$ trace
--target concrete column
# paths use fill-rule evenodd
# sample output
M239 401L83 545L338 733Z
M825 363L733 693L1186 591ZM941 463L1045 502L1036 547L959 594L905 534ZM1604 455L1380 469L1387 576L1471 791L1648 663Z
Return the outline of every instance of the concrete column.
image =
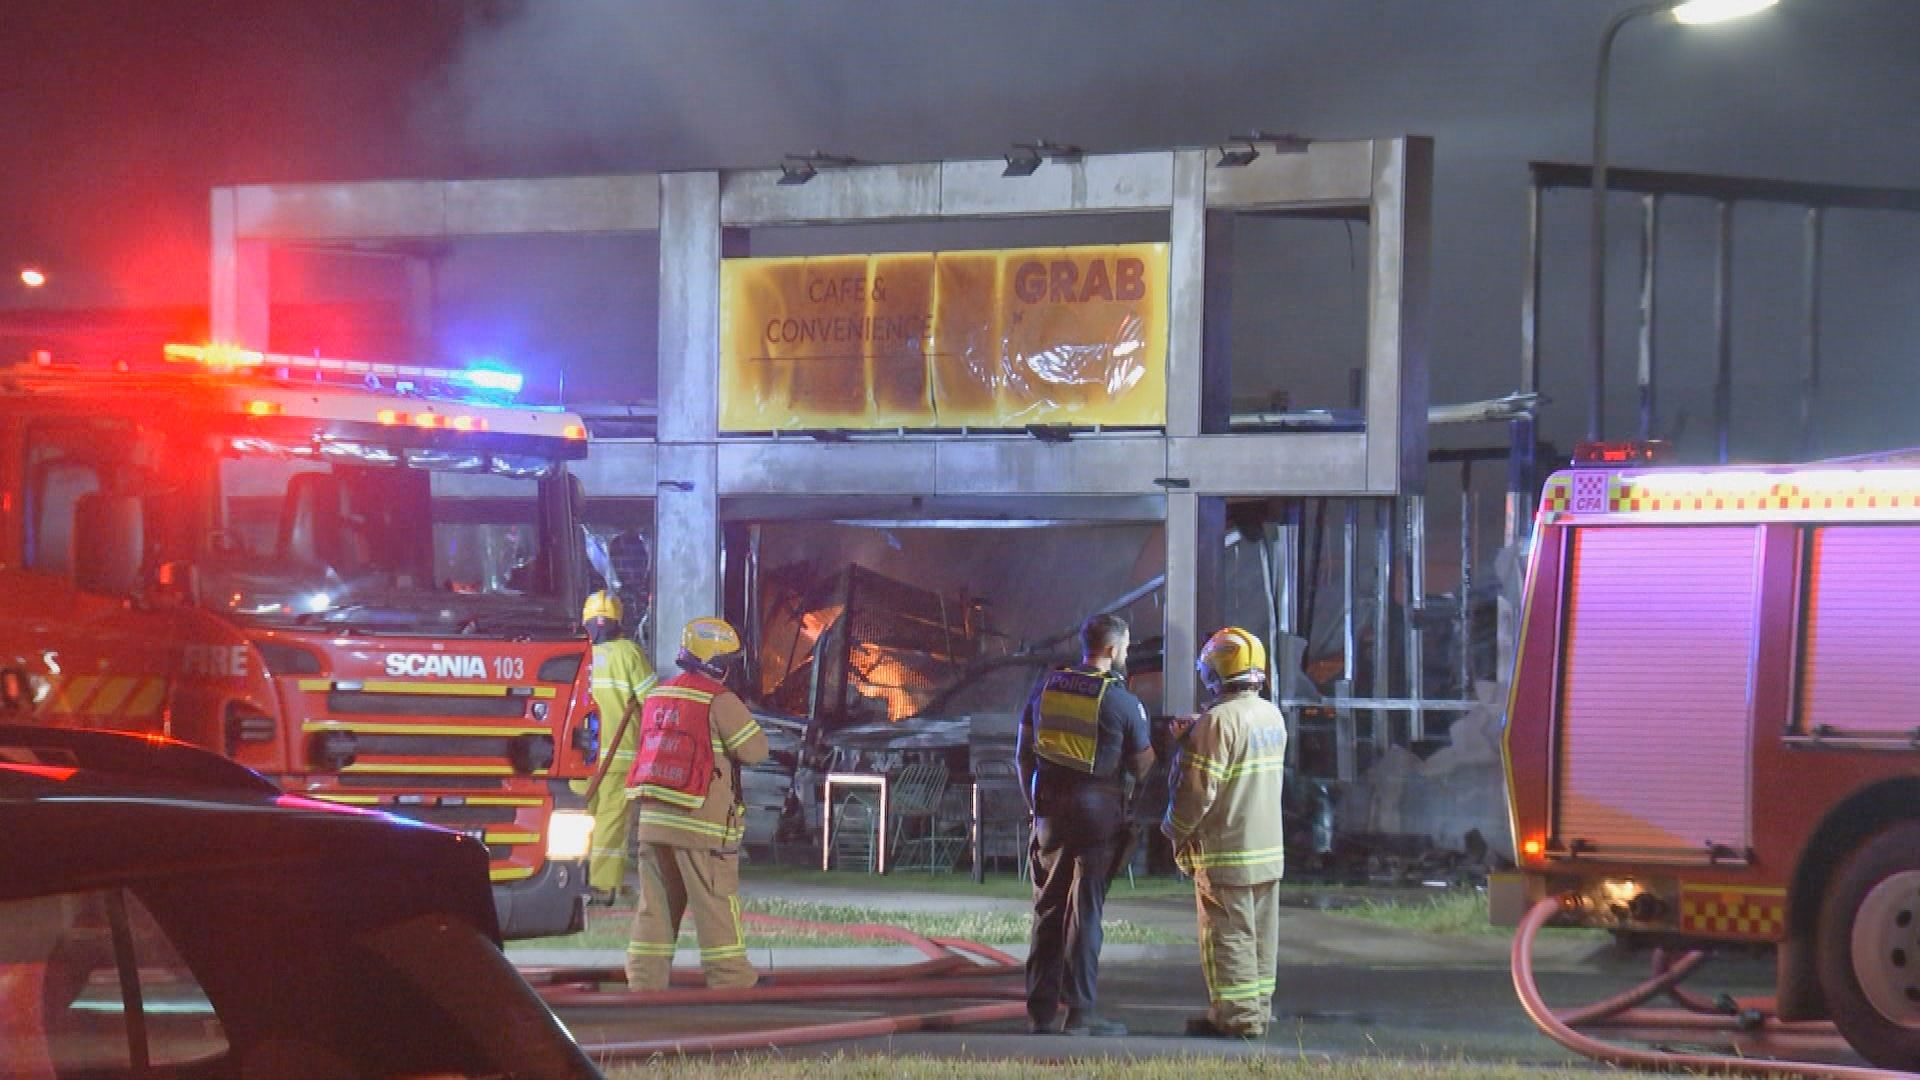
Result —
M1221 617L1220 599L1225 528L1225 500L1215 497L1202 497L1186 491L1172 491L1167 498L1166 538L1167 555L1163 711L1170 715L1194 711L1200 692L1193 665L1205 636L1218 627Z
M1173 438L1202 434L1204 407L1207 403L1204 356L1206 333L1207 266L1206 151L1175 152L1172 199L1169 218L1169 288L1167 359L1167 434Z
M237 190L232 188L214 188L211 194L211 266L209 316L209 338L214 342L264 350L269 347L270 282L267 244L261 241L241 240L238 233Z
M1433 143L1428 138L1375 141L1370 239L1370 308L1365 419L1368 436L1368 490L1378 495L1424 493L1428 431L1428 272L1431 225Z
M683 626L692 618L721 615L720 535L717 478L718 369L720 263L723 256L718 173L667 173L660 178L660 277L658 375L659 408L654 607L656 669L670 673Z

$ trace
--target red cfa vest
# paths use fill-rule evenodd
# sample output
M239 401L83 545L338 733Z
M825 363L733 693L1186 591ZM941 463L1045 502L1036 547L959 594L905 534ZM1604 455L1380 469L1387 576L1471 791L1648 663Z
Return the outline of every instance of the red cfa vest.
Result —
M653 687L644 702L636 756L626 783L629 793L687 809L697 809L704 804L715 770L714 740L709 720L712 699L726 689L721 683L687 671Z

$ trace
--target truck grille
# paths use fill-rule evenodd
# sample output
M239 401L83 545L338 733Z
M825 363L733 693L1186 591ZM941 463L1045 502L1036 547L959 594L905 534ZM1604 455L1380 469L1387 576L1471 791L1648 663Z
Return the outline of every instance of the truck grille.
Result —
M526 715L527 699L515 696L494 697L430 694L401 694L334 690L327 694L328 711L338 715L379 715L431 717L518 718Z

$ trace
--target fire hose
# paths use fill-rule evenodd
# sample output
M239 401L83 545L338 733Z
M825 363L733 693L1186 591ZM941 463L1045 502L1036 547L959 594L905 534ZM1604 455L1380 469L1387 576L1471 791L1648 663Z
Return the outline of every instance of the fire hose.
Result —
M1025 970L1014 958L987 945L957 939L929 938L898 927L870 924L827 924L748 913L743 920L760 929L851 937L913 947L928 958L918 963L831 969L800 969L762 974L756 986L743 988L704 988L699 972L674 972L674 988L656 991L596 990L598 984L626 982L622 968L528 968L521 972L550 1006L571 1008L743 1004L785 1004L887 999L1014 999L960 1008L766 1029L581 1044L584 1051L600 1060L644 1058L660 1054L689 1054L758 1050L960 1027L1024 1018L1024 985L1008 981Z
M1562 908L1562 898L1551 896L1535 904L1521 921L1511 948L1511 972L1522 1008L1544 1033L1569 1050L1608 1064L1636 1069L1769 1077L1797 1076L1859 1080L1905 1080L1909 1073L1869 1068L1632 1048L1594 1038L1575 1029L1577 1025L1658 1030L1667 1036L1697 1032L1738 1034L1762 1042L1782 1043L1795 1037L1834 1038L1837 1030L1827 1022L1783 1022L1774 1017L1769 999L1713 1001L1680 989L1679 983L1706 961L1705 952L1689 952L1670 965L1663 954L1657 954L1652 977L1631 989L1578 1010L1557 1014L1545 1003L1534 977L1531 952L1538 933ZM1682 1004L1683 1009L1646 1009L1639 1006L1664 992Z

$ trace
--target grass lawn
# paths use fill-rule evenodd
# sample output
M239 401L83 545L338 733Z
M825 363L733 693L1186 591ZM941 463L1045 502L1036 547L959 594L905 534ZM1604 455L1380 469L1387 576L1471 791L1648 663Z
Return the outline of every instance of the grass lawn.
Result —
M992 945L1024 944L1028 938L1029 916L1026 912L961 912L939 913L890 911L879 908L828 905L750 897L742 903L747 912L828 924L876 923L901 927L928 937L954 937ZM588 929L582 934L511 942L508 951L517 948L617 949L626 946L630 929L631 912L623 910L590 918ZM869 946L885 943L838 934L759 930L748 924L746 941L750 947ZM1104 922L1105 940L1111 944L1179 944L1193 939L1151 926L1110 918ZM693 945L691 921L683 927L682 945Z
M1354 905L1327 909L1328 914L1367 921L1401 929L1454 936L1511 938L1514 928L1492 925L1489 920L1488 896L1480 891L1448 890L1399 902L1363 901ZM1552 936L1583 935L1598 943L1608 939L1608 932L1600 929L1551 927L1543 930L1543 934Z
M661 1058L647 1063L607 1068L608 1080L729 1080L749 1069L756 1080L941 1080L966 1077L987 1080L1269 1080L1590 1080L1600 1073L1594 1068L1556 1068L1458 1062L1399 1061L1382 1058L1338 1059L1185 1057L1140 1060L1014 1061L842 1055L808 1060L754 1058ZM1607 1069L1608 1077L1650 1077L1655 1074Z
M786 884L840 888L861 888L870 883L877 891L979 896L1007 899L1030 900L1033 891L1030 883L1012 874L989 874L983 884L975 885L968 873L932 873L916 871L895 871L876 877L846 872L823 872L818 870L747 864L742 871L743 883L771 887ZM1192 882L1173 878L1141 878L1131 884L1123 877L1113 884L1109 897L1117 900L1192 896Z

